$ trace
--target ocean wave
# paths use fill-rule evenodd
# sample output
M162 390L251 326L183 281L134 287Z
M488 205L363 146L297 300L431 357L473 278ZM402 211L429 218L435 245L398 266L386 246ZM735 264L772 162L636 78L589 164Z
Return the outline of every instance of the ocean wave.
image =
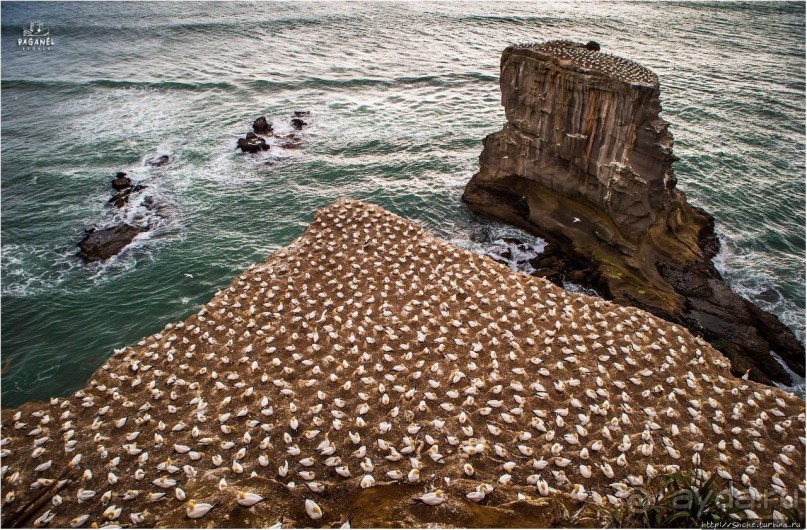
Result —
M492 221L488 226L482 226L472 233L467 235L468 239L450 239L450 242L460 248L488 257L506 265L515 272L530 274L535 271L529 261L542 252L546 246L546 241L523 230Z
M87 88L128 88L143 89L204 91L220 89L221 90L237 90L237 86L228 82L190 82L168 81L129 81L106 79L87 80L33 79L3 79L0 84L3 90L49 90L53 89L68 90Z
M155 246L178 230L177 220L161 218L152 223L152 229L137 235L119 254L101 262L85 263L77 256L78 248L72 244L65 244L59 247L43 244L3 244L2 249L2 296L21 299L37 298L44 295L55 296L78 296L91 293L102 285L119 279L127 273L136 269L140 260L150 260L158 250ZM93 224L100 229L116 224L112 219L103 219Z
M150 90L206 92L213 90L231 91L248 90L288 90L305 89L379 87L397 87L421 85L439 87L460 86L468 84L486 84L497 81L499 77L479 72L468 72L437 75L408 76L393 78L339 78L311 77L296 81L279 81L268 79L234 79L230 81L203 81L193 82L171 81L139 81L104 79L86 80L46 79L3 79L0 84L3 90L77 90L97 88L108 89L146 89Z
M145 190L131 195L129 202L120 208L106 208L105 203L111 193L105 186L103 191L99 189L78 203L55 204L57 213L68 219L77 219L73 229L62 237L34 243L4 243L2 247L2 295L18 298L34 298L45 295L88 293L109 281L114 281L135 268L141 259L151 259L165 240L182 240L185 224L181 208L176 200L171 179L161 172L162 168L136 166L122 168L136 184L146 184ZM82 238L82 230L91 227L102 229L122 224L149 227L149 231L139 234L119 254L101 262L85 263L78 257L77 242ZM174 165L181 157L163 147L158 147L155 152L159 154L172 154ZM145 203L148 196L153 198L152 206Z
M559 22L557 17L543 16L535 16L495 15L472 15L461 17L461 20L468 21L472 23L477 22L513 25L514 24L551 24Z
M498 81L498 77L479 72L468 72L439 75L406 76L390 78L362 78L358 77L348 78L309 77L298 82L290 81L274 81L266 79L248 80L240 81L240 84L249 89L300 89L305 88L312 89L335 88L386 87L392 88L397 87L422 85L439 87L458 86L469 84L485 84Z
M791 392L797 395L804 397L806 388L804 374L798 374L793 371L781 357L771 350L770 355L775 359L790 377L792 381L791 385L785 385L781 383L774 382L775 385L780 388Z
M93 24L88 24L79 22L71 23L63 23L57 26L55 33L58 37L86 37L91 36L96 38L105 34L117 38L125 37L127 33L134 33L153 32L174 34L179 37L184 33L199 33L210 35L217 33L231 33L237 35L244 31L244 22L240 19L234 19L218 21L202 20L196 20L188 21L181 13L177 13L178 19L171 21L171 17L161 16L152 20L143 17L139 17L131 23L121 23L118 18L115 23L107 23L103 21ZM256 31L260 32L279 27L286 28L296 28L321 25L325 22L322 17L305 17L294 16L287 18L251 18L250 23ZM4 21L1 27L4 34L18 34L25 24L12 24ZM345 17L332 16L327 19L331 23Z
M731 289L741 296L754 303L764 310L776 316L793 331L799 341L804 342L806 325L804 308L784 292L784 286L778 284L774 275L770 270L761 268L757 264L767 261L769 264L774 258L761 251L748 252L744 255L738 255L728 234L722 230L718 230L718 236L721 242L719 253L713 259L713 264ZM794 282L803 281L803 262L802 269Z
M601 297L601 294L594 289L588 288L578 283L567 280L562 280L562 288L568 292L577 293L582 293L591 296L597 297Z

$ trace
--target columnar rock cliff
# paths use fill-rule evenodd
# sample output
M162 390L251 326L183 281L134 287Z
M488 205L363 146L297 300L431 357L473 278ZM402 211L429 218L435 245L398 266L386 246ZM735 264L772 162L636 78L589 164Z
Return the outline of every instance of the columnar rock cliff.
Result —
M634 62L568 41L554 41L539 45L510 46L502 54L500 83L507 121L502 130L485 138L479 171L467 185L463 198L474 211L509 222L547 239L570 274L617 302L638 306L679 323L704 336L731 359L736 374L750 370L751 377L762 382L778 381L790 384L790 376L768 352L775 351L796 373L804 373L804 348L785 325L727 288L711 261L718 249L713 220L707 213L688 204L683 193L676 189L672 135L661 116L658 76ZM570 263L583 270L569 270Z
M613 510L655 476L700 464L703 474L719 473L718 485L734 477L736 490L779 491L768 505L754 508L768 519L783 499L804 497L804 403L791 393L731 376L726 358L699 338L644 311L562 289L436 239L419 226L376 207L354 201L341 201L320 211L300 239L241 274L196 313L133 345L116 351L79 392L2 411L2 526L85 527L108 524L139 527L338 527L351 517L354 527L405 526L530 527L554 525L550 500Z

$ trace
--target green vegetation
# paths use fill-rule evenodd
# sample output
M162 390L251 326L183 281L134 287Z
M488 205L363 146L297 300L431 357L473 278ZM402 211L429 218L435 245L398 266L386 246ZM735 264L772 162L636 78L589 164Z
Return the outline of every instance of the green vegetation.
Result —
M742 511L736 504L728 502L728 488L718 488L718 476L715 472L707 481L702 481L697 478L697 471L689 472L678 471L672 474L662 475L653 480L660 485L655 487L652 481L649 490L640 492L641 498L635 499L626 506L611 512L610 527L621 528L625 527L680 528L700 527L708 523L723 523L740 519Z
M587 527L592 528L597 526L599 508L595 505L591 503L584 503L572 511L560 497L554 497L549 500L552 508L552 518L550 524L551 528Z
M622 506L613 509L601 508L601 525L610 528L683 528L704 527L705 525L738 523L755 519L754 515L770 520L771 513L755 513L753 503L747 496L739 495L733 484L722 479L714 472L706 481L699 478L702 470L696 469L689 471L677 471L673 473L661 475L650 481L646 489L637 489L634 495ZM797 507L789 509L781 507L777 509L786 523L798 523L804 528L804 516ZM773 509L769 506L765 511Z
M609 265L613 267L618 267L619 265L617 261L610 257L602 253L594 252L592 256L595 261L602 264Z

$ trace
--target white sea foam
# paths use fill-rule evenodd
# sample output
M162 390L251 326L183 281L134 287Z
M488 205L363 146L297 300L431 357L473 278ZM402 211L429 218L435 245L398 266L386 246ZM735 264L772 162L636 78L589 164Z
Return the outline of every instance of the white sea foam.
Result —
M246 133L251 131L251 124L242 124L232 129L228 137L220 141L217 147L213 151L215 155L210 158L198 172L200 177L221 185L234 186L250 185L265 178L264 172L277 169L280 164L298 155L294 152L304 151L307 138L308 130L313 124L310 117L303 118L309 125L301 131L292 130L288 116L268 117L267 118L273 125L274 135L263 137L271 149L257 153L244 153L236 149L237 139L243 137ZM300 137L299 149L289 149L282 147L283 143L290 140L281 137L293 133Z
M805 312L803 307L798 307L794 302L784 295L773 274L769 269L758 265L771 259L763 252L751 249L738 252L731 237L723 231L717 231L721 242L720 250L713 259L713 263L730 288L739 295L751 301L764 310L778 316L781 321L791 329L799 340L803 343L805 339Z
M587 288L575 282L567 280L563 280L562 285L564 290L575 293L581 293L586 294L590 296L595 296L599 297L600 295L595 289Z
M786 385L776 382L773 383L778 387L787 390L803 397L805 396L805 374L798 374L791 370L790 368L779 355L772 351L769 353L784 369L791 378L793 383L790 385Z

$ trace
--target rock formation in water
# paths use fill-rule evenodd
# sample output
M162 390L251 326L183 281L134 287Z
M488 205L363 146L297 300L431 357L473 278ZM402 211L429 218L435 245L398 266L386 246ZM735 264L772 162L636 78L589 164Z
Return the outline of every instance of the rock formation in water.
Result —
M129 178L125 172L118 172L115 178L111 182L112 186L116 191L120 191L124 190L133 186L133 181Z
M237 148L246 153L258 153L262 151L269 150L270 148L265 139L260 137L255 132L248 132L244 138L239 138L237 142Z
M267 120L265 116L261 116L253 122L253 132L257 134L270 134L273 132L273 128L271 124Z
M547 263L580 264L579 270L566 271L616 302L643 308L701 334L731 360L735 375L750 370L750 376L757 381L791 383L790 376L768 352L776 352L795 373L804 373L805 348L777 318L729 290L711 262L719 247L711 215L688 204L683 193L677 190L673 167L673 138L660 114L659 81L654 73L631 61L597 51L599 47L554 40L540 45L509 46L502 55L500 83L507 121L502 130L485 137L479 172L469 182L462 197L473 211L511 223L548 240L561 253L543 258Z
M78 244L79 249L78 256L86 262L93 262L102 261L118 254L121 250L132 242L137 235L146 230L126 223L119 224L105 228L92 228L86 231L85 235Z
M777 489L783 498L804 496L804 402L789 392L733 377L725 357L690 332L644 311L561 289L544 279L513 272L498 263L433 238L423 228L371 205L345 200L319 211L301 238L241 274L194 315L113 354L77 393L2 412L2 526L119 524L138 527L266 527L270 525L338 527L350 516L354 527L404 526L531 527L552 525L553 501L615 507L654 476L700 464L704 478L718 472L718 485L733 477L736 491ZM781 507L775 499L757 514L766 518Z
M169 164L171 160L169 155L159 155L147 159L144 164L145 165L153 167L161 167Z
M256 154L269 150L274 146L284 149L298 149L301 145L302 139L300 135L295 132L283 134L276 134L273 123L269 122L265 116L261 116L254 121L252 125L253 131L246 134L244 138L237 139L236 149L240 149L242 153ZM290 123L293 131L300 131L309 124L301 118L310 116L310 111L294 111ZM274 139L275 143L269 144L267 138Z
M95 226L86 230L83 237L77 244L79 248L78 257L88 263L106 260L116 255L132 242L139 233L148 231L151 227L149 223L145 223L135 226L125 218L115 218L112 224L103 227ZM111 182L111 186L115 191L107 204L116 209L120 210L130 205L132 197L147 188L147 186L134 183L125 172L118 172ZM154 200L152 196L143 197L142 205L147 210L152 209ZM134 216L134 220L142 219L142 216Z

